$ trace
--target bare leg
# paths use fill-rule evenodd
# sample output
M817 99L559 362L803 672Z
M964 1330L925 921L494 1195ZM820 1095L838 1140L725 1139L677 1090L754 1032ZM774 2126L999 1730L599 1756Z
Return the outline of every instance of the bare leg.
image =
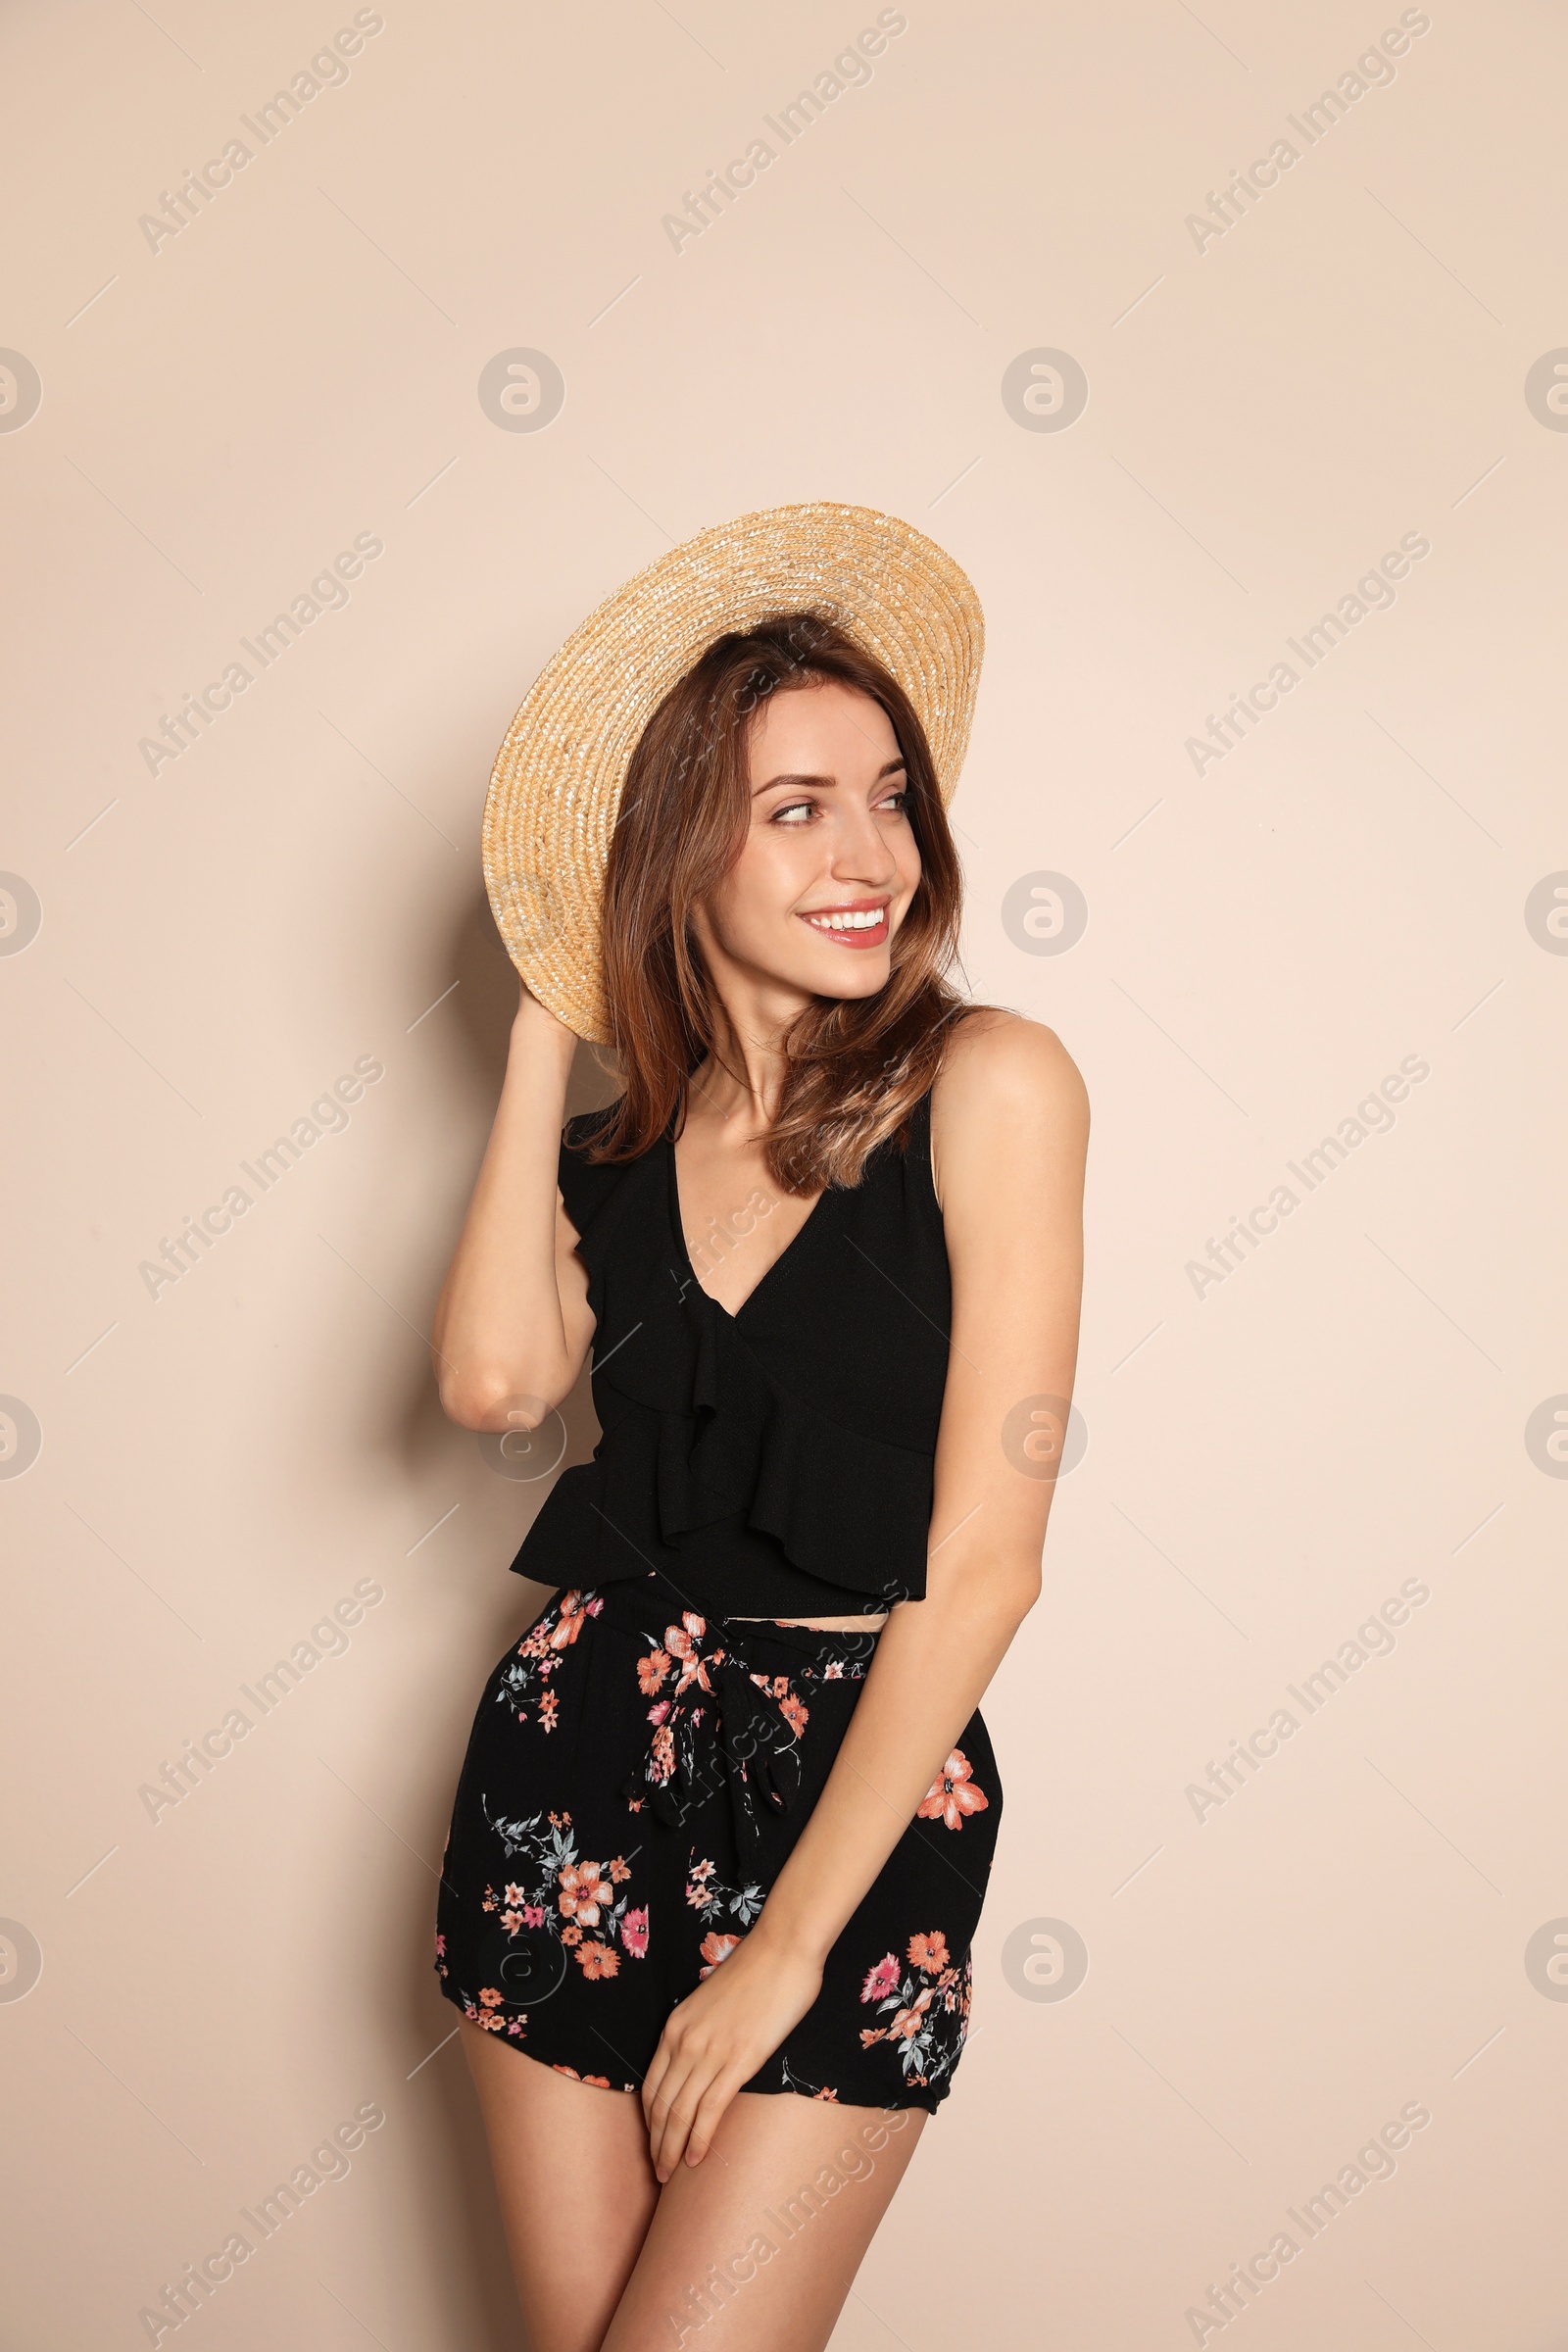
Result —
M648 2154L648 2133L639 2097L575 2082L464 2020L463 2038L481 2105L509 2247L531 2352L598 2352L638 2255L661 2193Z
M914 2150L926 2118L924 2112L845 2106L793 2094L740 2093L726 2111L708 2157L697 2167L680 2166L662 2191L634 2269L603 2342L603 2352L652 2352L684 2345L698 2352L817 2352L827 2344L858 2269Z

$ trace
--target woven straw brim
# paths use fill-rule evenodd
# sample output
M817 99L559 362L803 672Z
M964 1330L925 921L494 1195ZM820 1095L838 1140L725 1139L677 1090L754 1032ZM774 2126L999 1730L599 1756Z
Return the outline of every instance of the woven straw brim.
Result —
M520 707L496 759L483 819L483 864L494 917L511 956L533 994L578 1036L602 1044L612 1039L602 969L601 921L606 860L630 759L658 705L717 638L782 612L809 611L831 620L889 670L911 700L929 741L944 805L952 798L967 744L984 643L982 608L964 572L940 547L903 520L865 508L817 502L757 513L706 531L650 564L598 608L547 663Z

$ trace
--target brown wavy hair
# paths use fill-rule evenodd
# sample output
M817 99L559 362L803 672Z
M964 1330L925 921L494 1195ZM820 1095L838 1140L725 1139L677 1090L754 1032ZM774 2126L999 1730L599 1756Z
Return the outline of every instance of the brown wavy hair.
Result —
M907 696L892 674L828 618L795 611L719 638L673 688L650 719L630 762L608 858L603 914L604 966L613 1044L625 1089L587 1150L593 1162L625 1161L653 1148L674 1114L677 1134L686 1117L692 1074L714 1048L711 987L691 929L691 910L716 887L740 854L751 820L749 735L758 710L772 696L833 680L864 693L886 711L907 769L907 809L921 859L921 878L892 947L889 982L874 998L817 1000L793 1018L782 1037L785 1082L763 1153L772 1180L792 1196L858 1182L867 1154L886 1139L906 1142L911 1112L940 1068L949 1025L973 1008L945 978L956 956L961 892L959 868L924 729Z

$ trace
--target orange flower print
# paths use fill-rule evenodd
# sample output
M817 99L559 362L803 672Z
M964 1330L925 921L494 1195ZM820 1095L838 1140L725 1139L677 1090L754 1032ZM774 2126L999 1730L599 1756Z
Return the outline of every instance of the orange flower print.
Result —
M561 1940L564 1945L573 1946L581 1942L583 1932L580 1928L574 1925L569 1925L561 1930Z
M550 1646L557 1651L575 1642L588 1614L597 1612L603 1604L593 1599L585 1599L580 1589L570 1589L561 1597L559 1621L549 1637Z
M610 1860L605 1867L611 1882L618 1885L629 1879L630 1875L629 1865L621 1857L617 1856Z
M586 1977L591 1980L613 1978L618 1973L619 1957L610 1946L596 1940L583 1942L576 1950L576 1957Z
M538 1701L537 1716L542 1729L548 1734L556 1728L559 1711L559 1697L556 1692L547 1690Z
M801 1737L808 1720L808 1711L791 1689L788 1679L782 1675L770 1677L754 1671L748 1678L759 1690L774 1699L796 1739Z
M949 1756L942 1772L917 1809L917 1818L942 1819L949 1830L960 1830L964 1817L989 1808L989 1800L972 1779L970 1764L960 1751L955 1749Z
M818 2100L834 2103L838 2103L838 2094L835 2088L828 2086L823 2086L812 2095Z
M609 1906L612 1900L610 1882L601 1876L598 1862L584 1860L564 1866L559 1874L560 1887L558 1906L563 1915L583 1927L593 1927L599 1924L601 1906Z
M710 1932L703 1940L701 1950L703 1958L707 1964L699 1973L705 1978L729 1957L742 1939L739 1936Z
M695 1682L705 1690L711 1691L700 1646L707 1630L705 1618L695 1612L685 1611L680 1625L666 1627L665 1645L671 1656L681 1661L681 1672L677 1687L677 1695Z
M504 1996L499 1990L492 1988L485 1988L480 1990L479 1999L486 2007L494 2008L500 2005Z
M652 1756L653 1776L662 1784L666 1783L673 1775L675 1764L673 1733L667 1724L662 1724L656 1731L652 1744Z
M927 1935L916 1935L910 1939L907 1949L907 1957L912 1966L928 1975L937 1975L949 1965L949 1953L944 1935L940 1931Z
M639 1684L643 1694L651 1697L661 1689L670 1670L671 1662L669 1654L662 1648L656 1648L638 1661Z
M503 1900L509 1909L519 1908L526 1903L527 1897L524 1888L514 1884L510 1883L505 1886Z
M900 2010L894 2017L888 2030L890 2035L910 2039L920 2031L925 2011L929 2006L933 1996L933 1988L927 1985L920 1992L911 2006Z

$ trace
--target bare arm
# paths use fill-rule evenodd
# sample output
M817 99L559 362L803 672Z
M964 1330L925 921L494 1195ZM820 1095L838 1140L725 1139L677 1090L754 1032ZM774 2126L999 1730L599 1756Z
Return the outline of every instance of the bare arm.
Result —
M1079 1074L1053 1032L1016 1018L977 1016L959 1029L933 1098L933 1140L954 1287L950 1361L937 1451L926 1598L894 1607L825 1788L752 1931L718 1972L674 2011L644 2089L656 2165L665 2177L682 2155L699 2162L733 2092L780 2042L815 1997L826 1955L926 1797L1041 1588L1041 1555L1052 1495L1050 1446L1059 1444L1075 1369L1082 1272L1081 1205L1089 1107Z
M576 1039L525 988L512 1029L506 1077L487 1148L437 1305L432 1332L432 1353L443 1408L459 1424L478 1431L532 1426L574 1387L592 1336L586 1271L574 1251L575 1233L562 1206L556 1178L566 1089Z

